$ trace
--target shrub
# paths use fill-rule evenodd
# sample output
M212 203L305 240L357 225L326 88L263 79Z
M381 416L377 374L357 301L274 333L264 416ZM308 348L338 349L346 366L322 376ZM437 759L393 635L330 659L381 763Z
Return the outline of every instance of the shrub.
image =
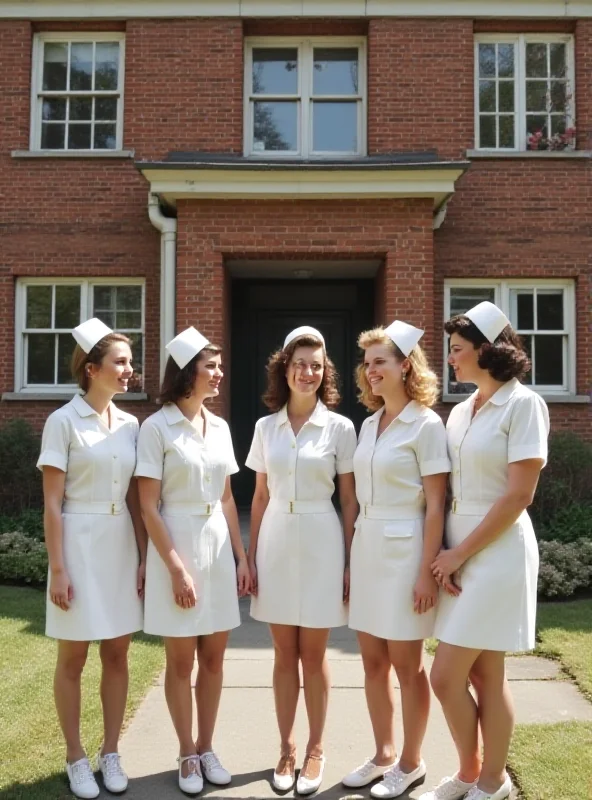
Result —
M40 449L40 439L31 426L23 420L14 419L0 427L0 507L5 514L19 514L29 508L40 508L42 504L41 473L35 468Z
M548 520L539 522L536 528L538 540L552 540L566 543L584 539L592 540L592 504L572 503L561 508Z
M46 549L44 544L19 531L13 531L0 534L0 581L20 582L38 584L44 583L47 577L48 561Z
M584 539L577 542L566 543L555 541L544 541L539 543L540 557L540 565L538 583L538 593L540 598L567 598L578 592L592 590L592 542Z
M39 541L43 541L44 537L43 522L43 511L39 509L28 509L17 515L12 516L0 515L0 534L8 532L17 531L21 532Z

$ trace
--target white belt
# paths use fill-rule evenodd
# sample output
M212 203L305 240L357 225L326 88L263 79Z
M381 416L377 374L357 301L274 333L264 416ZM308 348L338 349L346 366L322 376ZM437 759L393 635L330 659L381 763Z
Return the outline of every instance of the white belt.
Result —
M334 508L331 500L319 501L308 501L294 500L290 501L277 499L269 501L274 510L289 514L301 514L324 513L332 512Z
M368 519L381 520L404 519L415 519L423 513L425 509L425 505L400 505L382 506L367 504L360 505L361 516Z
M477 516L488 514L494 503L492 502L489 503L466 501L455 499L452 500L451 508L451 512L456 515Z
M72 514L94 514L117 515L124 513L128 510L125 502L116 502L112 503L106 502L90 502L66 501L63 505L62 512Z
M209 516L214 513L221 512L222 508L220 502L213 502L209 503L171 503L163 504L160 509L160 514L171 516L185 516L189 515L202 516Z

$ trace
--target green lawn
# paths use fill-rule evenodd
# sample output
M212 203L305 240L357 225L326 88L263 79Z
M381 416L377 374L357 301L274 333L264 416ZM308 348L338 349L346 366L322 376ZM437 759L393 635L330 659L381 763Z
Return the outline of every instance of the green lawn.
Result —
M45 595L36 589L0 586L0 760L0 799L5 800L64 800L71 797L64 775L64 749L53 703L52 687L55 658L55 641L44 637ZM135 639L130 650L130 692L126 719L130 717L164 665L164 654L160 641L146 637ZM84 673L82 723L83 741L90 757L96 754L102 735L102 718L98 691L100 670L97 646L93 644Z

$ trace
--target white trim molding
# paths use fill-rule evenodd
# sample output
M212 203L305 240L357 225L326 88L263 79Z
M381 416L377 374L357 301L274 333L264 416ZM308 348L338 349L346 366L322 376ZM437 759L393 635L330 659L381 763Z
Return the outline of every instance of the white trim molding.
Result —
M170 0L166 4L160 0L0 0L0 19L32 19L55 20L80 19L192 18L199 17L230 17L245 18L264 17L281 18L358 17L430 17L572 19L592 17L592 3L588 0L281 0Z

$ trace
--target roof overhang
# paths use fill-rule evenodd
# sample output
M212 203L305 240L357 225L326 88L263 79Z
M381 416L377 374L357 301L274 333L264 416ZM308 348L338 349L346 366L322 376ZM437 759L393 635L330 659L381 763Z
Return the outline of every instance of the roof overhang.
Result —
M207 163L159 162L137 162L137 167L150 184L150 191L160 196L164 202L174 207L180 199L318 199L431 198L435 211L453 194L456 180L468 169L469 162L449 162L441 161L412 163L354 162L350 164L306 163L266 163L243 160L239 163L207 161Z

